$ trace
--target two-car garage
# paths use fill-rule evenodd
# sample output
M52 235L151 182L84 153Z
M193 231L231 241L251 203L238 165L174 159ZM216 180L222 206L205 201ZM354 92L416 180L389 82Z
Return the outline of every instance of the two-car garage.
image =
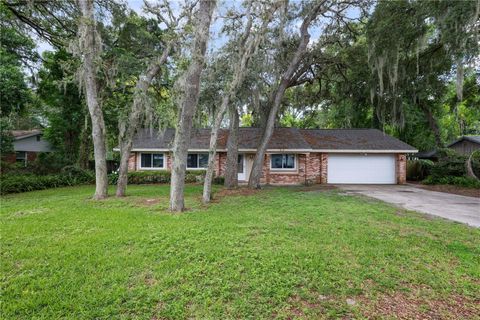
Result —
M396 159L395 154L356 153L355 154L330 153L328 156L327 177L328 184L393 184L397 183L396 178Z

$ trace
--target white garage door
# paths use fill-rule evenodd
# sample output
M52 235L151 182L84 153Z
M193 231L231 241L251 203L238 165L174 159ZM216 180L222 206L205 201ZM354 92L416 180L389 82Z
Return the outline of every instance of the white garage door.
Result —
M396 184L395 157L393 154L384 155L374 154L328 154L328 171L327 175L328 183L335 184Z

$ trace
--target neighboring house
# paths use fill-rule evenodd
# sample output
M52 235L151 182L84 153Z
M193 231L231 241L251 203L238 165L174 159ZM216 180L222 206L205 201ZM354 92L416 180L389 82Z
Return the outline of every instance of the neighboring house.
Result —
M52 150L50 145L43 137L42 130L13 130L12 134L14 138L13 145L15 153L4 156L5 161L12 163L20 163L26 166L28 162L34 161L40 152L51 152Z
M454 150L458 153L464 155L470 155L473 151L478 150L480 150L480 135L476 135L478 136L464 136L448 145L447 147Z
M480 136L476 135L477 136L463 136L457 140L448 145L447 148L451 149L462 155L469 155L476 150L480 150ZM419 152L414 156L420 159L425 159L434 161L438 160L437 150L432 150L428 151Z
M264 161L261 183L266 184L342 183L363 184L403 184L406 179L406 154L419 152L411 146L376 129L317 129L276 128L269 142ZM172 147L175 129L167 129L163 132L142 128L135 136L131 155L129 159L129 170L170 170L172 165ZM248 181L256 151L263 132L258 128L239 128L239 137L238 178L240 182ZM187 163L187 170L205 170L207 164L210 129L194 129L191 137ZM228 130L220 130L215 164L216 176L223 176L226 168L226 146L228 138Z

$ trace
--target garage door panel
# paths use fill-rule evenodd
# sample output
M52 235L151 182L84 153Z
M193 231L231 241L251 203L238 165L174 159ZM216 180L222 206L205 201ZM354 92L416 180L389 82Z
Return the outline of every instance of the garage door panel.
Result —
M396 184L395 165L395 157L391 154L387 155L369 154L344 154L340 155L334 154L329 154L328 159L328 183L337 184Z

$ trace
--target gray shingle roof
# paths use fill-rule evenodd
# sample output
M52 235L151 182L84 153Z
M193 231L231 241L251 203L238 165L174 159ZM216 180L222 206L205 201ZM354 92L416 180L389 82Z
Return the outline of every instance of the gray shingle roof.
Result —
M410 150L415 151L415 148L377 129L315 129L311 130L307 129L302 131L307 142L311 145L312 149L344 150Z
M271 150L311 150L371 150L416 151L413 147L376 129L309 129L287 128L275 128L267 148ZM159 131L147 129L140 129L136 135L133 142L133 150L148 149L171 149L173 142L175 131L174 129L167 129L163 131ZM261 138L263 131L261 128L245 128L239 128L239 149L256 149ZM203 150L207 150L209 146L210 133L210 129L193 129L189 149ZM228 137L228 130L222 128L219 133L218 144L217 148L221 150L226 148Z
M32 130L12 130L11 132L15 140L23 139L29 137L34 136L40 134L42 134L42 130L38 129L34 129Z
M457 140L448 145L447 147L449 147L455 144L464 140L466 140L475 143L480 144L480 135L475 135L471 136L463 136Z

